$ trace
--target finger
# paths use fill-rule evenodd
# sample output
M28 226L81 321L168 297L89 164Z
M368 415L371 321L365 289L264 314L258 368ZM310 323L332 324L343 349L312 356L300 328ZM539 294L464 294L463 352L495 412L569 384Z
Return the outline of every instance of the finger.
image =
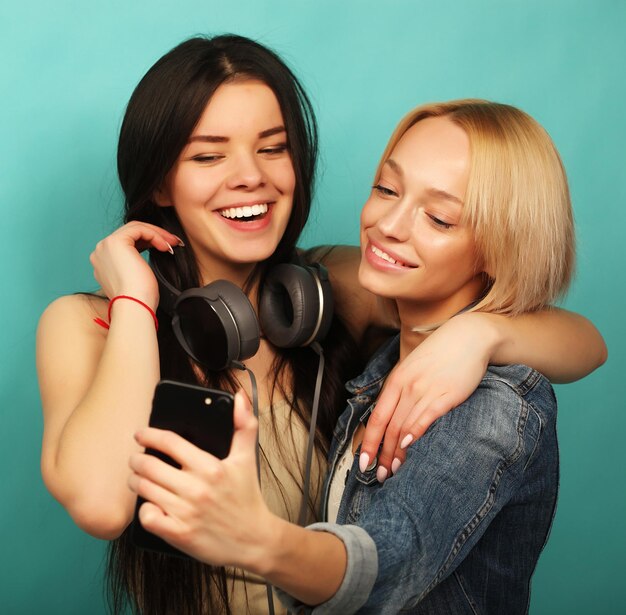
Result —
M240 389L235 396L233 421L234 419L234 432L229 457L236 455L238 456L243 455L256 459L256 447L258 428L258 422L256 418L253 414L250 402L244 392Z
M138 236L132 237L131 239L135 248L140 252L142 252L147 249L152 248L162 252L169 252L170 254L174 254L173 246L177 246L177 240L172 239L171 233L165 236L157 232L146 231Z
M176 235L160 226L145 222L139 221L132 221L119 228L117 232L122 232L129 231L135 235L143 233L154 234L160 235L165 239L173 244L183 246L186 244Z
M424 400L417 404L414 410L407 418L401 432L401 438L400 445L402 449L405 449L424 434L436 420L446 414L455 407L453 397L447 393L443 394L431 400Z
M160 509L168 514L180 514L180 498L175 494L152 481L133 472L129 477L128 484L130 490L143 498L159 507Z
M391 466L392 474L395 474L406 458L407 449L416 440L424 434L432 422L444 414L449 410L449 398L444 394L437 398L433 399L421 399L411 410L407 415L401 428L396 448L393 454L393 460ZM428 414L431 412L441 412L437 417Z
M384 436L383 445L378 455L379 469L377 472L378 481L383 482L393 471L393 465L396 450L399 446L401 434L401 430L414 405L412 396L404 394L401 398L388 425ZM384 468L384 471L379 468Z
M156 506L147 501L139 508L139 519L143 527L148 531L158 536L174 547L195 557L193 552L194 542L194 536L190 531L186 523L174 516L167 515Z
M403 464L406 458L407 451L404 449L397 448L392 463L391 468L392 474L396 474L401 465Z
M135 432L135 439L142 446L156 450L167 455L174 461L180 465L182 469L188 469L193 470L206 468L207 465L215 465L219 460L209 453L199 448L173 431L157 429L157 428L148 427Z
M179 495L184 491L186 485L189 481L188 477L180 470L153 455L144 453L135 453L129 457L129 466L135 475L161 487L172 493Z
M151 224L135 221L127 224L119 229L113 234L118 234L132 242L138 251L142 251L150 247L153 247L160 251L168 251L173 253L173 246L185 245L177 236L162 228Z
M381 393L368 419L361 446L361 452L359 462L360 469L363 472L373 459L378 455L379 447L391 418L400 398L399 389L392 387L385 387Z
M150 502L145 502L140 506L138 514L139 519L143 527L147 530L157 535L166 540L170 540L175 537L181 532L182 527L182 523L173 516L169 516L160 508L156 505Z

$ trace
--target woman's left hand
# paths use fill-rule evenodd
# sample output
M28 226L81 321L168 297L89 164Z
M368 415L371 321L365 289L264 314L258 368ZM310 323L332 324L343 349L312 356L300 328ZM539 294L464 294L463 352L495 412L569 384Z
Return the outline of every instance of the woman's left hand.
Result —
M466 400L476 389L486 371L496 337L487 320L476 314L462 314L451 319L430 335L402 361L390 373L368 421L361 447L360 465L363 470L376 456L378 460L377 478L382 482L399 468L406 455L406 446L423 435L434 421ZM384 441L380 454L377 450L384 435Z
M139 444L165 453L181 465L180 470L151 455L139 452L130 458L131 475L128 482L131 490L147 500L139 509L139 518L145 529L159 536L175 547L199 560L215 565L249 566L253 559L259 557L260 538L270 527L272 516L265 504L259 488L256 467L256 438L258 423L251 411L249 401L240 391L235 398L234 418L235 430L228 458L221 460L198 448L174 432L150 428L139 431L135 437Z

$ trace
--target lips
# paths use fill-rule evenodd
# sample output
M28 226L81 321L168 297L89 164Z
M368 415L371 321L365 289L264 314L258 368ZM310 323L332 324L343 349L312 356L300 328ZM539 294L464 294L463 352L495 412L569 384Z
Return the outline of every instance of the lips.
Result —
M378 258L397 267L408 268L408 269L415 268L417 266L402 261L396 258L372 243L370 243L368 247L369 251Z

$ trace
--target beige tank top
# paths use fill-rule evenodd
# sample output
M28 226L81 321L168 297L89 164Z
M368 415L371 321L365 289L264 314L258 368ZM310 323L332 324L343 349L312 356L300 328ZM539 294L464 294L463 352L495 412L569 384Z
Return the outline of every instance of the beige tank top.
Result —
M262 452L260 457L262 493L271 511L282 518L297 523L301 502L308 433L295 413L291 417L291 406L287 401L282 400L259 411L259 439ZM234 615L259 615L268 613L268 606L266 586L263 580L255 575L238 570L231 570L230 606ZM306 523L314 523L318 511L323 482L327 466L325 457L317 451L313 454L309 499L313 505ZM288 611L274 598L275 615L285 615Z

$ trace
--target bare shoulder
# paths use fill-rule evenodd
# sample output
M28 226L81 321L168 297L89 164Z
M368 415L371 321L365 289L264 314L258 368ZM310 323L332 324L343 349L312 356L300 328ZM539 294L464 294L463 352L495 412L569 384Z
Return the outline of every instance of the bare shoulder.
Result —
M40 387L45 408L49 398L68 393L75 384L79 383L77 388L83 390L85 385L93 376L106 342L107 332L104 328L96 324L93 319L97 317L106 319L107 305L106 299L97 295L78 294L61 297L52 302L45 310L40 319L37 332L36 353Z
M360 259L360 250L358 246L342 245L324 245L314 247L304 251L304 255L309 260L322 262L328 269L345 268L349 268L355 275L358 270Z
M51 302L44 311L39 322L38 333L49 334L58 329L62 330L65 334L82 329L86 332L103 330L92 321L98 317L105 319L107 315L107 303L105 297L97 294L73 294L60 297Z

